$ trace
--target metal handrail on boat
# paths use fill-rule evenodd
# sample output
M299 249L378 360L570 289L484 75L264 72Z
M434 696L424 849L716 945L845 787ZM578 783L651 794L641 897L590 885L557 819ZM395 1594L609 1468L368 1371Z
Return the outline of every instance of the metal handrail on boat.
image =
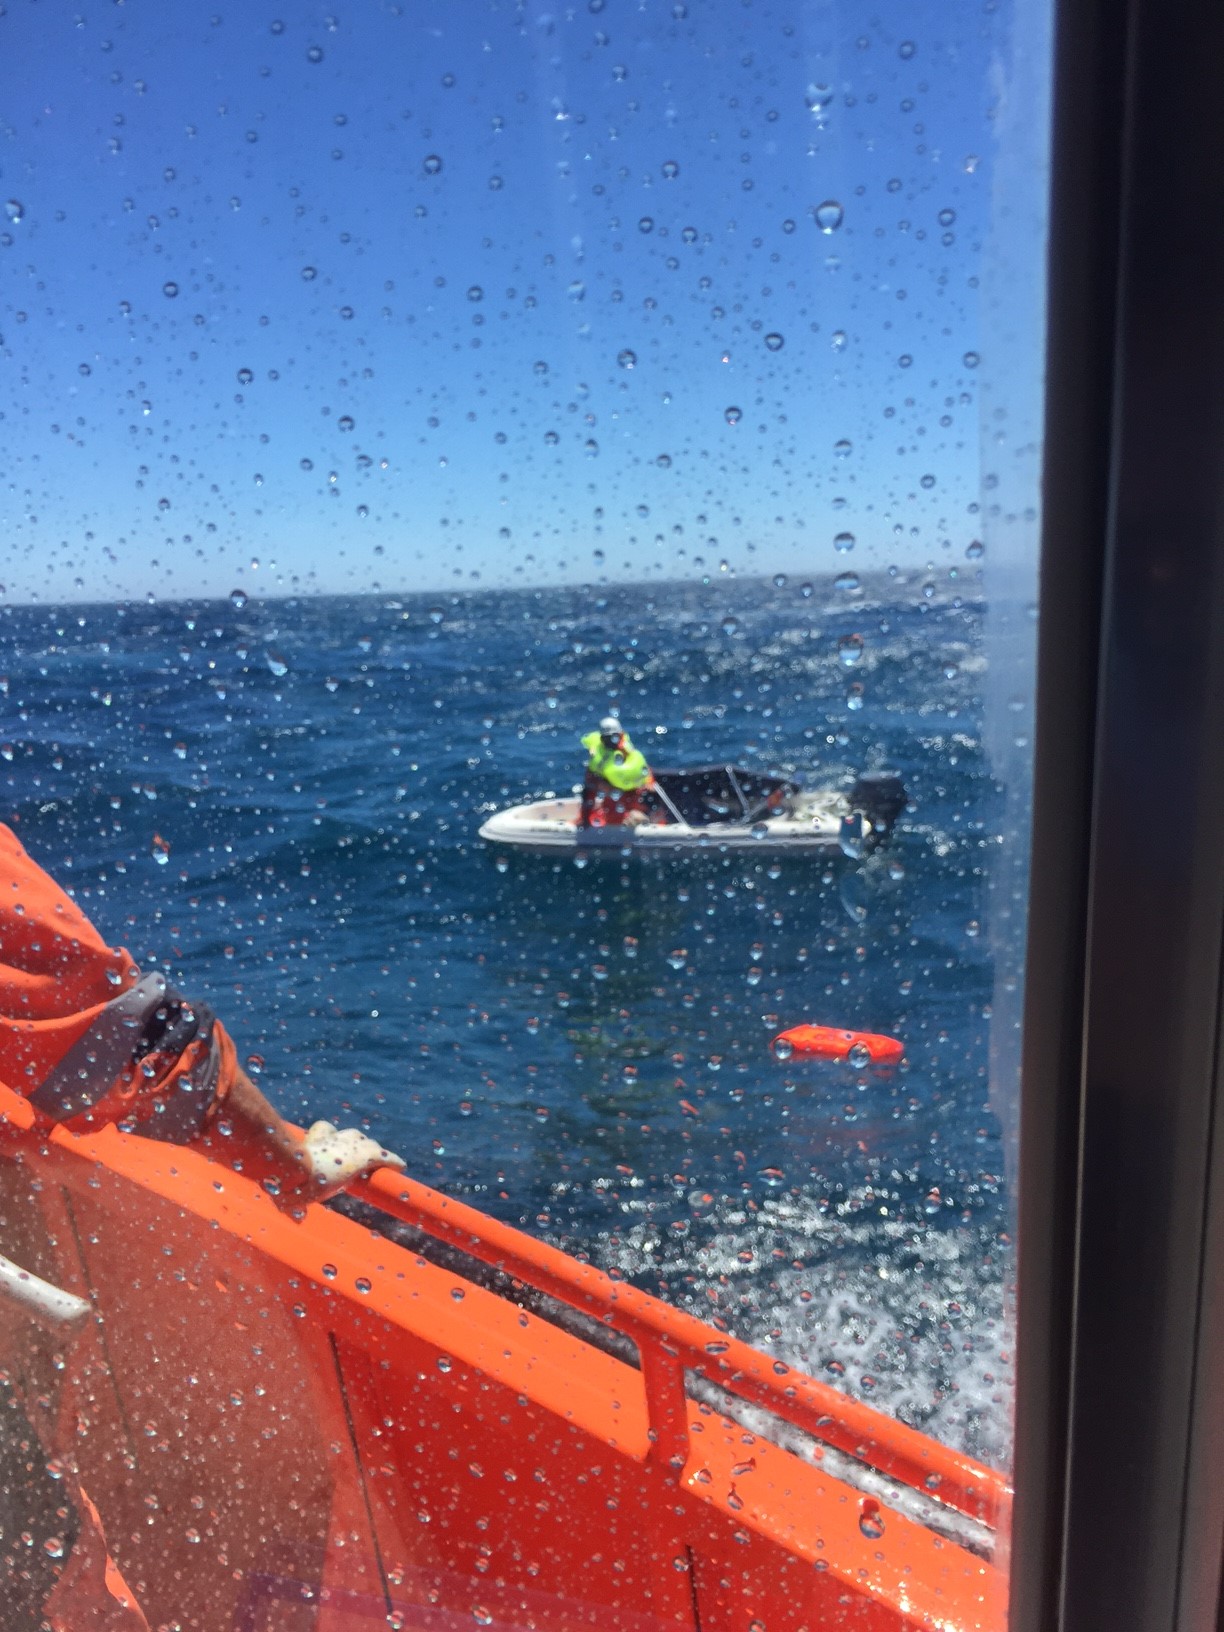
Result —
M686 1371L690 1370L744 1402L764 1410L816 1440L978 1522L997 1530L1011 1497L1003 1475L727 1335L714 1337L705 1323L459 1201L444 1196L425 1185L384 1168L350 1187L350 1193L404 1222L625 1335L638 1347L644 1381L652 1459L680 1475L691 1452Z

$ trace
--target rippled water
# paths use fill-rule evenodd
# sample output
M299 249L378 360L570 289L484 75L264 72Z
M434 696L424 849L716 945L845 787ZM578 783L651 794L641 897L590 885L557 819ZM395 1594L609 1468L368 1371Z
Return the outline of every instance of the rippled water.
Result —
M8 738L0 750L10 814L29 849L69 886L108 935L216 1006L273 1099L290 1115L358 1117L404 1155L416 1176L585 1255L980 1455L1007 1456L1009 1363L1001 1307L1010 1266L999 1125L988 1099L987 1038L993 979L984 918L998 803L981 746L982 607L886 578L859 586L767 582L469 595L450 598L10 610L0 624ZM891 845L868 860L701 856L580 864L489 851L475 833L488 810L572 786L582 771L577 737L613 706L655 764L730 759L832 784L884 763L903 773L913 801ZM807 1020L893 1033L906 1040L907 1061L894 1072L774 1059L767 1045L776 1028Z

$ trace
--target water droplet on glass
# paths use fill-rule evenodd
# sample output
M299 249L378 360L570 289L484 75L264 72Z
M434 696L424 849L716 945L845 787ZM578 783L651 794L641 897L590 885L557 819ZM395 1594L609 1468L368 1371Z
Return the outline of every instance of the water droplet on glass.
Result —
M343 432L351 432L355 427L355 421L351 416L346 415L339 417L338 424L338 428Z
M844 438L838 440L834 445L834 453L837 458L847 458L852 450L852 445L849 440Z
M688 957L687 948L677 948L669 953L666 960L672 969L678 971L684 968Z
M724 416L727 423L733 426L739 424L742 418L742 410L738 407L734 406L730 406L725 409Z
M439 1355L436 1362L437 1368L440 1372L448 1373L452 1370L453 1362L447 1355Z
M916 51L916 44L912 41L902 41L898 48L898 55L903 59L907 60L913 57Z
M487 1626L491 1624L494 1618L492 1612L482 1605L473 1605L472 1610L473 1619L481 1626Z
M321 1265L321 1273L324 1278L328 1280L332 1280L336 1279L338 1273L337 1266L328 1262Z
M984 554L984 545L982 541L978 540L973 540L966 546L965 555L967 559L973 560L977 560L982 558Z
M309 62L313 64L317 64L323 60L324 53L321 47L317 46L310 46L306 52L306 57Z
M860 586L860 580L857 574L852 572L846 572L838 575L834 581L834 588L839 591L850 592L857 590Z
M694 244L698 238L698 230L691 226L687 226L682 229L681 235L682 241L687 245Z
M768 349L774 352L780 351L783 347L784 343L784 337L778 333L770 333L765 336L765 344Z
M859 1528L863 1535L869 1539L879 1539L884 1533L885 1527L879 1504L874 1498L864 1498L861 1504L859 1522Z
M835 535L833 542L836 550L842 553L848 552L854 548L856 540L854 534L846 530Z
M435 625L442 625L445 615L443 609L439 607L431 607L428 612L429 621Z
M478 285L471 285L467 291L467 299L473 303L478 303L482 301L484 296L484 292L482 287Z
M632 350L626 349L619 352L617 357L617 361L620 367L626 370L632 370L636 365L637 360L636 355Z
M848 1063L856 1069L862 1069L871 1063L871 1053L864 1043L855 1043L849 1050L847 1056Z
M739 627L738 619L735 616L729 615L721 621L721 628L724 634L732 636L736 633Z
M790 1058L793 1053L793 1045L788 1041L782 1038L777 1038L773 1044L773 1051L777 1060L784 1061Z
M10 223L17 224L23 220L24 214L24 207L20 201L13 199L8 199L4 206L5 216Z
M666 160L660 169L664 179L671 180L675 179L679 173L679 164L674 160Z
M265 660L270 671L275 678L283 678L289 671L289 665L282 655L274 651L270 650L265 653Z
M864 643L863 637L858 632L841 637L838 643L838 659L842 666L848 668L857 665L860 661L863 653Z
M255 378L252 370L248 368L243 368L237 371L237 379L239 383L245 386L251 384Z
M423 159L423 169L426 174L432 176L437 175L443 169L443 162L440 156L436 154L430 154Z
M248 603L248 593L241 589L236 589L230 592L230 602L234 609L239 611L245 608Z
M980 360L979 354L974 351L969 351L964 354L962 361L965 367L971 369L975 369L979 366Z
M844 218L844 209L837 201L828 200L815 208L814 215L817 225L823 233L830 234L840 227Z
M638 223L638 228L641 233L648 234L652 232L655 224L652 218L648 216L643 216Z
M179 287L176 282L168 281L163 284L163 294L168 298L175 298L179 293Z
M44 1552L51 1558L61 1558L64 1554L65 1548L63 1538L54 1535L47 1538L42 1544Z
M581 280L574 280L569 285L567 291L568 297L575 302L583 301L585 294L585 283Z
M846 707L852 711L860 711L864 705L864 689L861 683L856 682L848 687L846 694Z

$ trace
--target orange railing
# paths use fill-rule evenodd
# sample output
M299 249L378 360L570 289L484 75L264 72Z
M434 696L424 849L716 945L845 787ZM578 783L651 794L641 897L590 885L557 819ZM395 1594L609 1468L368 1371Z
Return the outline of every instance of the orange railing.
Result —
M555 1248L402 1175L382 1170L350 1187L350 1193L407 1224L622 1334L637 1346L644 1381L652 1459L680 1473L691 1452L685 1373L690 1370L742 1401L762 1409L851 1458L990 1528L997 1528L1011 1495L1002 1475L822 1383L769 1358L753 1348Z

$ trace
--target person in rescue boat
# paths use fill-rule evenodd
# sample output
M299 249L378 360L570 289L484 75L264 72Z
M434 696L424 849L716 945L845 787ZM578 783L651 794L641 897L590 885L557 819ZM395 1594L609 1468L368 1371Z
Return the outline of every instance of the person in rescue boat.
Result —
M43 1126L85 1131L111 1123L145 1137L192 1146L259 1181L284 1208L327 1198L378 1166L404 1167L404 1162L360 1131L317 1121L303 1137L284 1121L238 1063L233 1041L206 1005L191 1002L156 973L142 976L126 949L112 949L83 912L28 854L10 828L0 823L0 1080L29 1100Z
M653 779L645 757L635 748L616 716L607 716L600 721L598 730L582 737L581 744L588 754L582 793L580 823L582 827L621 823L633 825L646 819L640 805L640 792L652 784Z

